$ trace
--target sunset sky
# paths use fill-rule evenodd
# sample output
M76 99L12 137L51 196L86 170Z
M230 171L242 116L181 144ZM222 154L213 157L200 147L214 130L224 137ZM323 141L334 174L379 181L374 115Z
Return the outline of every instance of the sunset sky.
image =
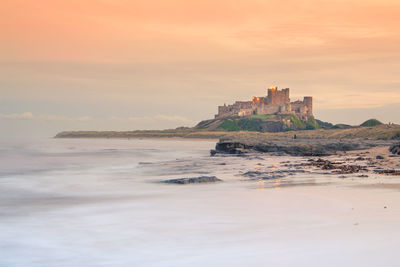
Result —
M385 122L400 122L400 0L282 0L278 1L256 0L218 1L136 0L6 0L0 4L0 120L3 135L13 135L20 132L52 136L60 130L108 130L159 129L193 125L200 120L212 118L220 104L249 99L254 95L264 95L266 88L273 85L290 88L292 101L306 95L314 96L314 115L319 119L335 123L358 124L373 116Z

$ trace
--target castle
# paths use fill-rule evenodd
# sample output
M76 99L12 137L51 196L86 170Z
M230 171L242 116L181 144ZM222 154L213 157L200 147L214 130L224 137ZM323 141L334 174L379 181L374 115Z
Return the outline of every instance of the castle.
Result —
M261 97L253 97L251 101L237 101L231 105L218 106L218 113L214 118L221 118L233 116L241 116L241 117L253 115L276 114L292 114L296 115L303 120L307 120L313 116L312 109L312 97L308 96L304 97L303 101L298 101L290 102L289 93L289 88L278 90L278 87L270 87L267 92L267 96Z

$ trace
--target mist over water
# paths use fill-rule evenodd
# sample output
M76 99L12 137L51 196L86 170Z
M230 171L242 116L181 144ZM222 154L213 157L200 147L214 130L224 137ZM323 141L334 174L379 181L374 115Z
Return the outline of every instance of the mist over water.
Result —
M283 178L262 181L250 180L242 175L245 171L266 170L279 170L281 162L305 160L300 158L251 155L247 157L209 156L209 150L215 147L215 141L181 140L42 139L9 141L0 143L0 266L233 266L373 266L400 263L396 253L400 244L398 225L400 214L398 190L363 189L353 186L360 182L313 174L301 173ZM225 182L212 184L180 185L163 184L158 181L174 178L193 177L213 174ZM387 178L372 177L376 183Z

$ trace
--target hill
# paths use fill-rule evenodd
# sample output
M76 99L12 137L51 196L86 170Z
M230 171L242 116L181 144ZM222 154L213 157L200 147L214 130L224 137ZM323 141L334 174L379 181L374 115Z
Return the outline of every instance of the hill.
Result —
M223 118L219 118L202 121L193 128L196 130L221 131L245 131L268 132L280 132L300 130L312 130L320 128L317 121L312 117L306 121L293 114L281 114L277 115L253 115L244 117L234 116Z
M373 127L379 125L380 125L384 124L376 119L370 119L366 121L359 126L364 127Z

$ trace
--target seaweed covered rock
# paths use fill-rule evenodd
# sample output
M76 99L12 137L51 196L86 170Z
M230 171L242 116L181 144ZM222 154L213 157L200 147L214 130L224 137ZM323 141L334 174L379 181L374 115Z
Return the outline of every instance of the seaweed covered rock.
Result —
M163 183L172 184L193 184L206 183L221 182L223 181L215 176L201 176L199 177L183 178L173 179L162 181Z
M400 155L400 143L398 144L392 145L389 149L391 153L395 154L396 155Z

